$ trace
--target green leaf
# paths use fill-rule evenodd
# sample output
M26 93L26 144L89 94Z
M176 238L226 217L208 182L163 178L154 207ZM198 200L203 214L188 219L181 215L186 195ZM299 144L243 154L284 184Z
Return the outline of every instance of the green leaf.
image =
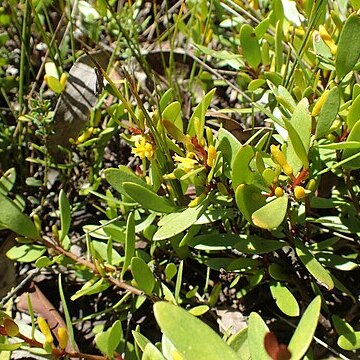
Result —
M254 68L257 68L261 62L261 53L258 39L256 34L254 30L251 26L247 24L243 24L240 31L240 43L243 51L243 55L249 65Z
M141 205L145 208L161 213L172 213L176 210L176 206L167 198L164 196L160 196L142 184L139 184L131 182L125 182L121 185L125 191L130 197Z
M332 319L336 332L340 335L349 333L354 332L354 330L352 326L348 323L342 319L337 315L332 315Z
M321 301L321 297L317 296L309 305L305 311L292 337L288 346L288 349L292 355L291 360L300 360L304 356L310 345L317 326L320 313Z
M268 29L270 24L270 18L266 18L263 20L256 26L255 31L256 35L258 39L261 39Z
M357 62L360 56L360 16L354 13L350 15L346 21L344 26L341 32L337 48L335 63L337 75L340 80L353 69Z
M289 273L288 269L283 266L281 266L277 263L271 263L268 268L269 274L274 280L285 281L289 280Z
M39 235L37 230L35 226L29 217L21 212L15 203L15 202L10 199L1 193L0 194L0 224L4 227L11 230L20 235L33 239L39 239Z
M153 274L149 267L144 260L138 257L133 257L131 261L131 271L139 289L142 290L145 294L150 295L152 294L152 291L155 285L155 279Z
M346 142L360 142L360 120L356 122L356 123L351 130ZM343 168L351 170L360 168L360 158L358 157L354 159L349 161L344 164L343 163ZM358 154L358 149L349 148L344 150L342 156L342 160L345 160L350 157L354 155ZM1 217L0 220L1 222Z
M86 295L91 295L99 293L106 290L110 285L104 278L98 279L94 277L89 281L83 285L84 286L73 295L69 298L73 301L74 301L79 298Z
M133 329L132 334L137 344L143 352L148 343L150 343L150 340L149 340L139 332L134 330Z
M284 242L275 240L263 239L255 235L233 234L226 234L212 233L214 234L197 235L187 242L187 245L199 250L216 251L236 248L240 252L248 254L261 254L274 251L284 246Z
M261 190L257 188L257 187L253 185L242 184L237 187L235 194L236 203L239 209L245 218L248 222L252 223L252 214L266 204L266 200L265 196L261 194Z
M193 316L183 309L178 306L164 302L157 302L154 306L154 311L155 317L162 331L165 335L173 344L179 352L182 357L187 360L197 360L201 359L212 360L224 359L231 360L239 360L235 352L220 338L216 332L197 318Z
M55 76L48 75L46 78L46 82L48 86L51 90L57 94L61 94L64 89L64 87L57 78L53 77Z
M265 335L270 331L264 321L258 313L252 312L249 317L248 334L248 341L251 357L251 359L262 360L269 360L271 359L266 350L264 344Z
M112 326L107 330L96 335L95 338L95 342L100 351L110 357L112 357L114 352L119 344L123 334L120 320L116 320Z
M285 117L284 121L289 137L288 141L287 158L288 163L293 167L294 171L294 176L299 171L302 165L303 165L306 170L309 166L308 153L310 144L311 130L311 118L310 114L308 110L308 100L304 97L298 104L295 109L290 122ZM302 163L299 164L296 158L296 155Z
M270 281L270 289L272 296L276 302L277 305L281 311L285 314L289 316L300 316L300 311L299 306L296 299L289 289L281 283L277 281Z
M105 177L108 183L117 191L121 194L128 196L126 192L123 187L123 183L134 183L151 189L151 187L146 184L140 177L135 175L132 170L121 164L118 169L112 168L105 170Z
M176 101L167 106L162 113L162 119L171 121L180 131L181 133L183 130L183 125L182 120L180 115L181 113L181 106L180 102Z
M168 263L165 269L165 274L166 278L168 281L172 279L176 274L177 272L177 268L175 264L173 263Z
M250 359L250 351L248 341L248 327L245 327L232 336L228 339L228 343L237 354L239 356L240 360L246 360Z
M232 164L232 185L234 190L241 184L251 184L253 180L254 174L249 165L251 161L255 155L253 148L249 145L245 145L240 148L236 154Z
M313 277L329 290L333 289L334 285L332 278L328 272L319 262L312 254L307 248L300 240L295 238L296 253L301 261Z
M6 254L9 259L20 262L34 262L42 255L43 255L46 250L45 246L33 244L26 244L19 246L15 246L8 250Z
M357 96L354 100L350 108L349 109L348 116L347 114L346 121L347 125L350 130L352 129L358 120L360 120L360 96Z
M7 195L12 189L15 183L16 179L16 173L14 168L10 168L12 169L9 169L1 176L0 181L0 193Z
M345 141L347 142L334 143L319 145L319 148L322 149L340 150L349 149L360 149L360 142L358 141Z
M340 336L337 342L337 343L342 349L350 351L360 349L360 331L355 331L357 332L349 332Z
M121 273L121 279L128 268L131 263L131 259L133 258L135 251L135 225L134 214L135 213L131 212L128 217L126 227L125 249L125 254L123 267Z
M230 178L232 170L231 166L233 162L238 151L242 146L238 139L231 133L224 128L220 128L217 138L218 141L217 150L220 150L222 155L224 159L224 172L226 176Z
M114 248L111 248L111 253L108 252L108 247L106 243L98 241L92 241L91 245L92 244L93 248L100 257L103 260L112 265L118 265L124 260Z
M354 10L358 10L360 7L360 0L350 0L351 6L352 6Z
M21 343L4 344L0 344L0 351L14 351L18 349L23 345L26 343L22 342L19 342Z
M328 134L328 132L336 118L339 110L340 104L340 99L339 90L337 85L330 90L329 94L324 103L318 118L316 127L315 136L318 139ZM360 106L360 101L359 104ZM360 107L359 110L360 112ZM359 118L360 120L360 115Z
M316 254L316 258L325 266L332 268L335 268L342 271L351 271L359 267L359 265L349 259L344 255L345 256L340 256L336 254L323 252L321 252Z
M228 271L232 271L243 272L252 271L260 266L261 266L261 262L257 259L245 258L239 258L229 262L231 263L224 268Z
M188 310L189 313L195 316L200 316L206 313L210 309L208 305L200 305L195 307L194 307Z
M208 92L197 106L194 111L189 121L187 132L187 134L191 135L192 136L196 135L195 124L195 120L197 117L200 121L199 129L204 129L205 123L205 114L216 91L216 87Z
M208 201L205 201L197 206L192 208L188 208L181 212L177 213L170 214L162 218L158 225L161 227L158 230L154 235L153 240L155 241L168 239L180 233L188 228L196 222L205 211L207 208Z
M252 92L256 91L259 88L263 86L266 82L266 80L264 79L255 79L251 81L248 86L248 90Z
M254 224L255 225L261 228L269 230L277 228L283 221L285 217L288 205L288 196L282 196L268 203L259 209L254 212L251 217Z
M157 347L150 342L145 346L145 348L141 360L166 360L165 358Z
M70 228L71 218L71 213L69 201L63 189L60 190L59 199L59 207L60 213L61 229L60 242L62 242L66 235L67 235Z

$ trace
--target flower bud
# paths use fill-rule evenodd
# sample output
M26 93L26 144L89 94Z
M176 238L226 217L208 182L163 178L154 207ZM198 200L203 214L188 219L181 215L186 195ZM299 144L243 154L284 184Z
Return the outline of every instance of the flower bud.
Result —
M59 345L61 349L65 349L67 345L68 341L68 333L66 328L59 327L58 330L58 335Z
M207 164L209 167L213 167L216 157L217 153L215 147L212 145L211 144L208 148Z
M276 187L274 192L276 197L282 197L284 194L284 192L282 188L280 187Z
M188 207L196 207L198 205L205 199L206 195L207 194L203 193L202 194L198 196L194 199L188 204Z
M294 195L296 200L299 201L305 198L306 197L306 193L304 188L301 186L295 186L294 191Z
M40 317L38 317L37 320L39 327L40 330L45 336L46 343L51 344L53 343L53 337L47 322L44 318Z
M313 117L317 116L320 112L329 94L329 90L325 90L318 100L317 101L314 106L311 114Z
M281 166L285 165L287 163L286 160L285 156L281 150L279 148L279 144L278 146L274 145L271 145L270 148L271 153L273 160Z
M282 168L283 171L286 175L291 177L292 175L293 177L293 168L287 163L283 165Z

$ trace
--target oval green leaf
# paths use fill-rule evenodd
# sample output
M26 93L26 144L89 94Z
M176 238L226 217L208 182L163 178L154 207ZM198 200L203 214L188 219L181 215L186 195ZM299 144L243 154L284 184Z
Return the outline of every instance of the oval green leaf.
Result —
M8 250L6 254L9 259L20 262L35 262L39 257L43 255L46 250L45 246L33 244L26 244L19 246L15 246Z
M349 110L346 120L347 125L350 130L351 130L358 120L360 120L360 96L357 96L354 100Z
M179 213L172 213L162 218L158 224L160 227L154 235L153 240L155 241L168 239L178 234L187 229L196 222L205 211L206 211L208 202L204 200L204 202L193 208L188 208L183 211Z
M306 170L309 166L308 153L310 145L311 131L311 118L310 114L308 110L308 102L307 98L303 98L297 105L292 116L290 121L285 118L284 121L286 128L288 132L289 141L287 152L287 160L289 164L293 167L294 171L294 176L299 171L302 165L303 165ZM300 161L300 165L296 158L297 156Z
M39 235L37 231L35 226L29 217L21 212L17 205L10 199L6 196L0 193L0 222L3 227L11 230L20 235L33 239L38 239Z
M346 142L360 142L360 120L356 122L356 123L351 130ZM349 161L344 164L343 163L343 168L346 169L352 170L360 168L360 157L356 157L356 158ZM345 160L350 157L359 153L360 152L356 149L352 148L348 148L343 151L342 158L342 160Z
M337 116L339 110L340 104L339 88L336 86L331 89L327 98L321 110L320 114L318 118L316 127L315 136L318 139L328 134L330 128ZM360 112L360 107L359 110Z
M125 182L121 185L125 191L131 198L137 202L142 206L147 209L155 211L161 213L171 213L176 210L176 206L166 197L157 195L156 193L144 186L136 183L129 182Z
M222 359L233 360L238 360L237 354L220 338L217 333L199 319L190 314L185 310L175 305L164 302L157 302L154 306L154 311L155 317L162 331L173 344L185 360L197 360L201 359L214 360Z
M138 257L133 257L131 261L131 271L139 289L143 291L145 294L150 295L152 294L152 291L155 285L155 279L153 274L149 267L145 262L144 260Z
M248 341L251 357L251 359L262 360L269 360L271 359L266 350L264 344L265 335L269 332L269 330L266 324L259 314L252 312L249 317L248 336Z
M258 39L254 29L248 24L244 24L241 28L240 33L240 42L243 52L244 57L249 65L254 68L257 68L261 62L261 52Z
M236 203L239 209L247 221L252 222L252 214L266 204L265 196L261 194L261 190L257 188L257 187L253 185L242 184L237 187L235 194Z
M240 148L236 154L234 160L232 164L232 185L234 190L241 184L248 184L252 183L253 178L254 174L249 165L251 161L255 155L253 148L249 145L245 145Z
M329 290L333 289L334 283L329 273L319 262L312 254L307 248L300 240L295 238L296 252L300 260L305 266L311 275Z
M291 360L300 360L304 356L310 345L317 326L320 313L321 301L321 297L317 296L309 305L305 311L289 343L288 348L292 355Z
M340 336L337 342L337 343L342 349L350 351L360 349L360 331L356 331L358 332L349 332Z
M272 296L280 310L285 314L292 317L299 316L300 314L300 309L296 299L289 289L280 282L276 281L270 281L270 289Z
M283 221L285 217L288 205L288 196L282 196L268 203L259 209L254 212L251 217L254 224L255 225L261 228L269 230L277 228Z
M146 184L140 177L135 175L132 170L121 164L118 169L112 168L105 170L105 177L108 183L117 191L121 194L128 196L126 192L123 187L123 183L129 182L137 184L151 189L151 187Z
M360 54L360 16L354 13L350 15L346 21L344 26L341 32L338 44L335 62L336 69L337 75L340 80L353 69L359 58Z

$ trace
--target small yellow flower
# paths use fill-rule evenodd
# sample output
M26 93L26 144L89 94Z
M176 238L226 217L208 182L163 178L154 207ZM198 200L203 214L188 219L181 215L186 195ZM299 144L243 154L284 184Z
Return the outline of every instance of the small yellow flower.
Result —
M154 149L153 145L149 142L147 142L145 136L141 136L136 138L135 143L135 147L132 148L132 152L136 155L140 157L142 159L147 158L152 161L154 154Z
M195 158L194 160L195 154L191 152L189 152L186 157L183 157L176 155L173 157L174 161L180 163L182 169L183 169L186 171L190 171L194 169L194 168L198 163L198 162Z

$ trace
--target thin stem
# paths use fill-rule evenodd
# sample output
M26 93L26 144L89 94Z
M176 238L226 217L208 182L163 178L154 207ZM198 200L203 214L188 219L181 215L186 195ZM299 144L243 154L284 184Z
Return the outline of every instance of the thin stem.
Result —
M47 247L52 249L59 254L63 255L75 261L75 262L88 268L94 273L101 276L97 268L93 263L70 252L65 250L58 245L46 239L41 239L42 243ZM136 295L141 296L148 298L154 302L158 300L156 297L152 296L150 297L146 295L140 290L128 284L124 281L120 281L111 275L103 277L116 287L121 288L130 292ZM114 269L106 266L104 270L112 273Z

